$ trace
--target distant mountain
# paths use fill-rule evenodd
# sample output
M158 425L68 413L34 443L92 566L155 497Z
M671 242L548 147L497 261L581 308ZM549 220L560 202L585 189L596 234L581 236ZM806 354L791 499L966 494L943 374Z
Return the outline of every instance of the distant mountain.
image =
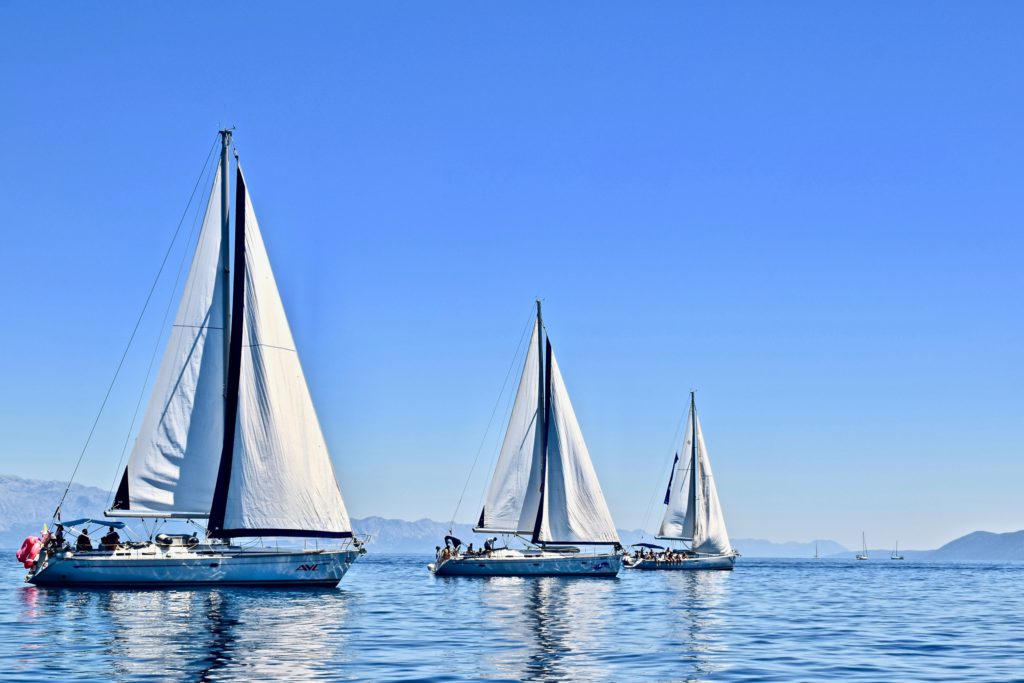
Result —
M39 533L42 523L50 519L55 505L65 488L66 482L33 480L10 475L0 475L0 548L18 547L27 535ZM354 531L371 536L369 551L376 553L431 553L448 532L448 524L427 519L409 521L372 516L352 519ZM973 532L930 551L901 551L908 560L957 561L1024 561L1024 530L1007 533ZM733 545L746 558L813 558L815 542L776 542L757 539L732 539ZM101 515L110 503L110 494L100 488L73 484L62 508L63 519ZM856 554L831 540L818 540L820 556L836 559L851 558ZM471 524L457 523L451 533L466 542L481 543L483 536L472 533ZM641 540L658 543L641 530L620 530L620 538L626 546ZM868 550L872 559L888 559L891 549Z
M988 561L1024 561L1024 530L1015 532L997 533L976 531L954 540L929 553L928 559L939 561L970 561L982 559Z
M42 524L50 520L57 502L67 486L67 482L32 480L10 475L0 475L0 547L18 547L26 536L40 533ZM69 519L101 514L110 504L109 493L99 488L72 484L62 508L62 518Z
M846 548L836 542L829 540L820 540L808 542L775 542L756 539L732 539L732 544L744 557L769 558L812 558L815 553L815 546L817 542L819 555L822 557L847 552Z
M448 524L427 519L423 519L413 522L372 516L365 518L352 520L353 528L357 534L368 534L370 538L368 550L375 553L401 553L405 554L432 553L436 545L444 545L444 536L449 533ZM480 541L472 530L471 525L458 523L452 529L452 535L468 543L472 542L479 545Z

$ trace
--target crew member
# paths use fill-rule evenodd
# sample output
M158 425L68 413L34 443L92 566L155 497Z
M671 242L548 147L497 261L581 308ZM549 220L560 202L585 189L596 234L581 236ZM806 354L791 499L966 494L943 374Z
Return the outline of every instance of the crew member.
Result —
M100 550L109 550L111 551L116 550L120 542L120 539L118 534L113 526L108 528L108 533L101 538L100 543Z
M88 529L83 529L77 538L76 543L76 551L82 552L85 551L92 551L92 547L91 540L88 533Z

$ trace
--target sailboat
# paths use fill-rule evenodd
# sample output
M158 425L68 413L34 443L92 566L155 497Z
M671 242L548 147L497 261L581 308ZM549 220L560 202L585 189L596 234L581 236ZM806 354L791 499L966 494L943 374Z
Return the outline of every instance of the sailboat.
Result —
M661 553L639 551L627 565L634 569L653 570L733 569L739 553L731 547L703 436L703 432L696 412L695 393L691 392L690 410L684 441L684 458L675 456L664 501L666 508L657 539L690 543L689 547L681 550L666 549Z
M204 218L173 327L139 432L107 517L147 520L159 525L173 519L205 524L205 536L161 533L142 541L106 543L98 550L64 544L64 528L76 534L95 524L124 529L124 522L89 519L61 522L59 505L53 520L59 525L31 566L25 581L42 586L175 586L184 584L336 586L363 549L352 528L302 370L241 167L236 158L233 265L230 260L229 154L232 132L220 131L220 167L215 173ZM264 546L264 537L317 539L291 549ZM256 539L243 545L235 543L238 538Z
M898 540L897 540L893 551L890 557L891 560L904 560L905 558L899 553L898 546Z
M813 559L817 560L821 560L819 552L818 544L816 541L815 546L815 552L814 557Z
M863 561L869 559L866 544L866 540L863 530L862 532L862 551L854 557L856 558L854 559Z
M544 327L539 299L536 317L508 426L475 532L518 537L527 542L522 549L495 546L496 537L487 540L483 549L476 553L462 547L462 540L449 536L428 569L438 576L534 576L567 575L615 576L621 568L621 545L558 365ZM578 546L613 546L613 552L583 552Z

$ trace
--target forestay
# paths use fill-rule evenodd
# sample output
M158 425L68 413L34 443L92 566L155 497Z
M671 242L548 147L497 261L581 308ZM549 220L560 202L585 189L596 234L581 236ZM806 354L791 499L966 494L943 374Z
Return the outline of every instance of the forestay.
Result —
M183 293L147 409L113 505L113 509L140 512L205 514L209 511L222 448L224 416L224 329L222 237L221 233L220 174L215 174L208 205Z

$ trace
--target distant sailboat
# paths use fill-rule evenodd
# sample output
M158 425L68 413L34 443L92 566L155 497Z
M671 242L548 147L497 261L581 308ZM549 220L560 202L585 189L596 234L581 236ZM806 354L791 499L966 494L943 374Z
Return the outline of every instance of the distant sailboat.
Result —
M816 541L815 546L815 552L814 557L813 559L817 560L821 559L819 553L818 544Z
M689 548L678 550L648 546L649 550L638 550L627 564L630 568L648 570L732 569L739 554L731 547L700 423L696 412L695 393L691 392L689 416L684 441L684 458L675 456L664 501L666 508L657 536L660 540L688 542Z
M207 521L205 538L180 534L159 534L146 541L104 544L100 550L74 548L64 543L64 528L76 535L94 525L124 528L124 523L87 519L62 522L33 563L26 579L33 584L142 587L185 584L336 585L360 554L295 347L240 165L236 170L234 260L230 262L229 154L231 131L221 131L220 169L214 176L206 212L184 290L149 405L108 516L162 521L179 519ZM231 542L238 538L291 537L340 540L340 547L282 550Z
M891 555L890 560L904 560L904 557L899 553L898 546L898 539L895 544L895 547Z
M617 575L621 565L619 538L606 503L541 317L541 303L537 300L537 315L507 430L483 508L474 531L516 536L529 540L526 549L495 548L496 537L487 541L482 551L470 553L458 538L446 537L445 546L428 568L438 576L470 576ZM577 546L614 546L611 553L582 553Z
M868 560L868 554L866 545L866 541L865 536L863 531L862 533L862 549L861 553L857 554L855 558L857 560Z

